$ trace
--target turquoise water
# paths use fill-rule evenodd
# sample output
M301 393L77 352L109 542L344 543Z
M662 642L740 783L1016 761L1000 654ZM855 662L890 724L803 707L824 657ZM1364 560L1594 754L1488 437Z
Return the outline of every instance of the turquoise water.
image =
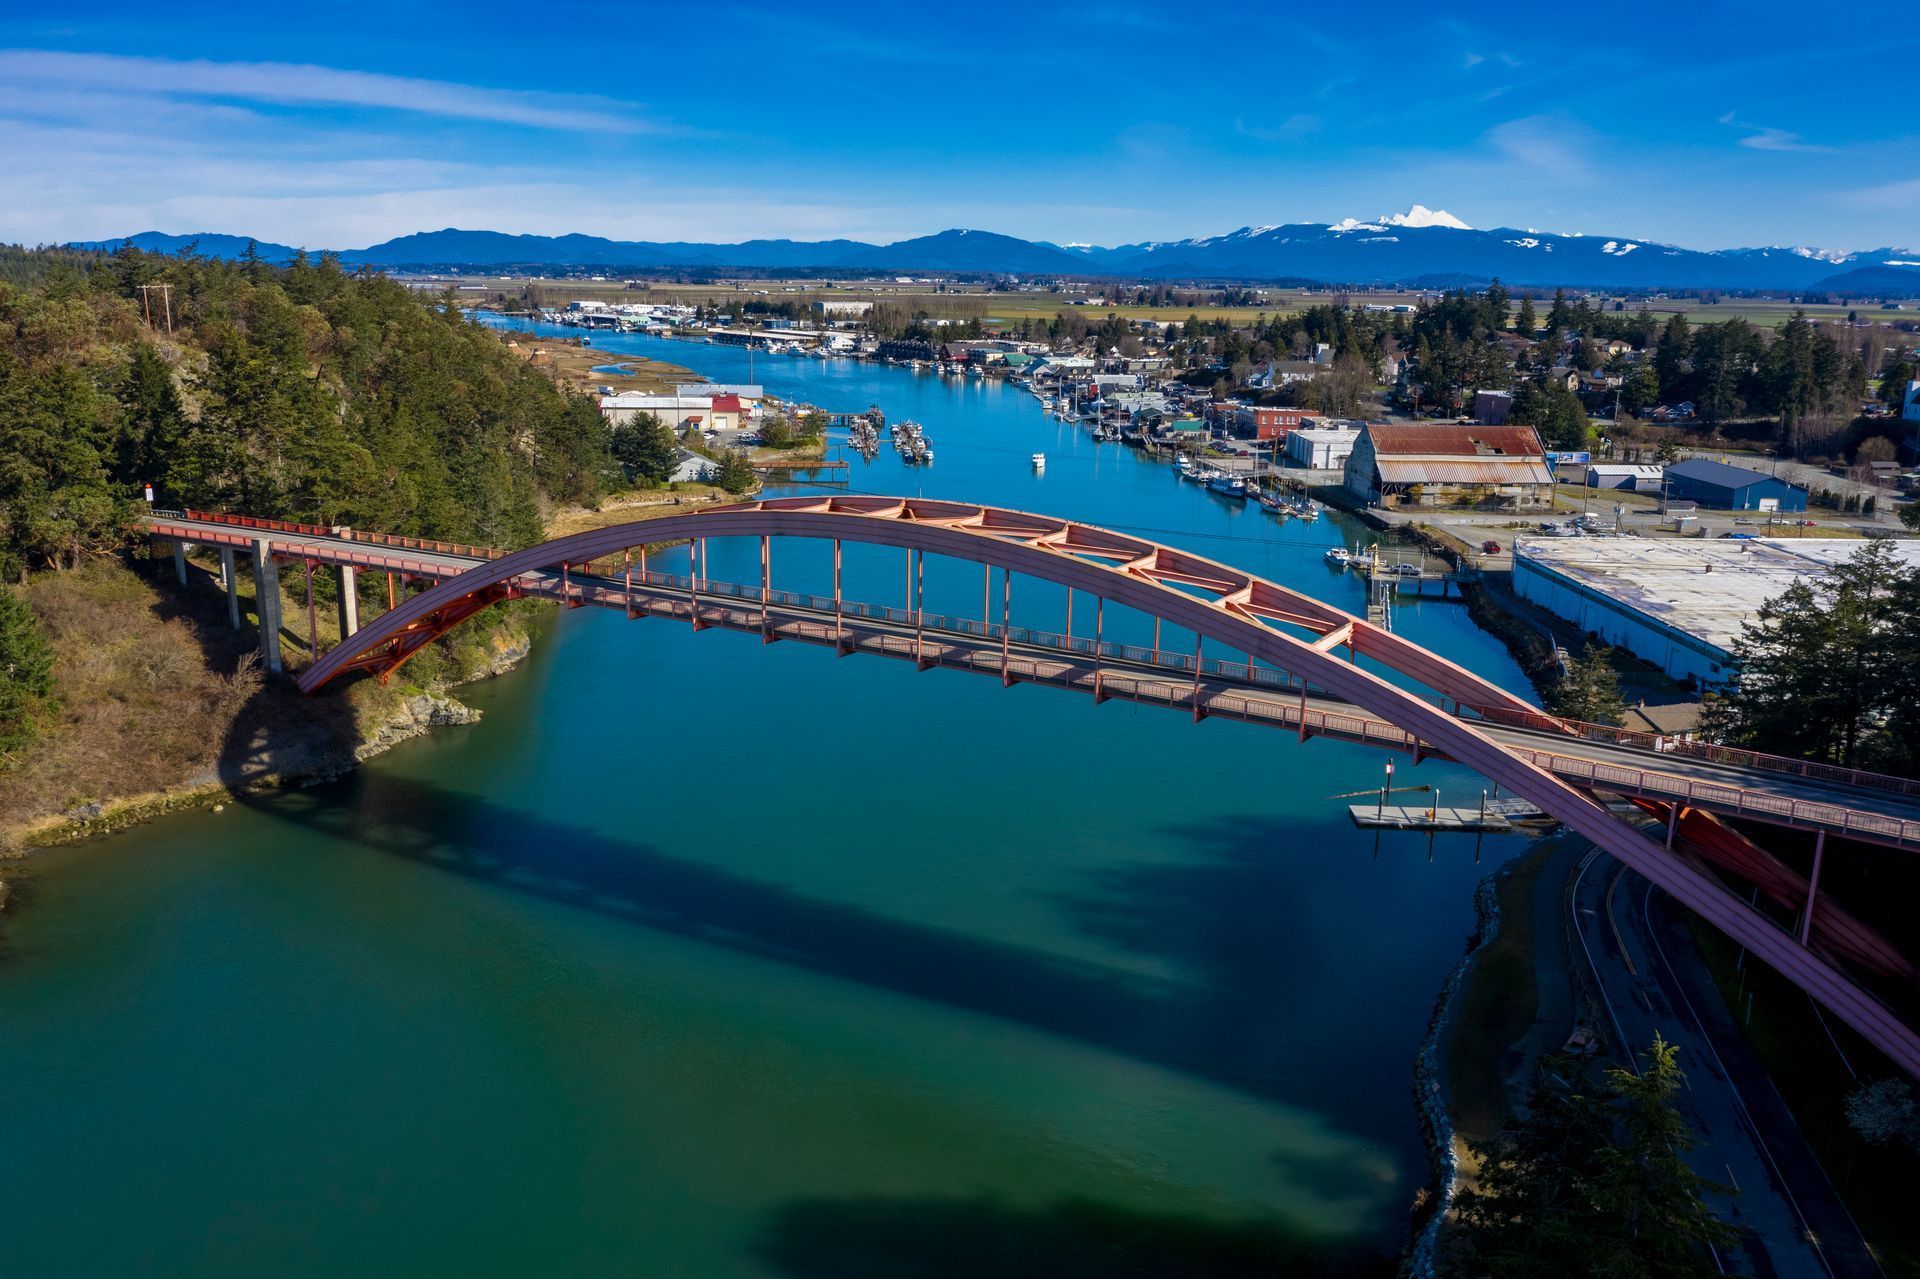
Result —
M12 1273L741 1275L1218 1274L1345 1271L1395 1254L1423 1168L1409 1070L1437 986L1470 930L1472 884L1520 845L1354 832L1334 795L1378 784L1381 760L1354 747L1020 686L583 610L553 619L524 669L466 693L487 719L402 746L341 783L166 821L32 861L0 965L0 1212ZM934 468L853 461L855 489L971 498L1137 529L1357 607L1360 589L1319 559L1353 527L1277 525L1055 422L1014 387L784 357L756 357L752 376L776 392L923 421L936 443ZM1515 688L1521 676L1456 604L1402 608L1396 627ZM595 340L615 355L658 354L727 382L747 379L745 353L629 335ZM905 584L899 560L849 551L849 590L894 603ZM929 565L929 607L979 608L979 570ZM825 568L822 547L776 549L776 583L804 590ZM713 543L710 575L755 576L758 547ZM1428 762L1411 775L1465 796L1480 785L1461 769ZM1064 601L1017 585L1015 609L1037 623Z

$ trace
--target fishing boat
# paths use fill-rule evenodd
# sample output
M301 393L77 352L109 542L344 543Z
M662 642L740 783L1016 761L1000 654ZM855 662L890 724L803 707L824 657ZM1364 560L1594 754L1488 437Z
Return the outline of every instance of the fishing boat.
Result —
M1234 499L1243 500L1246 496L1246 485L1244 479L1238 476L1223 472L1215 472L1206 477L1206 486L1211 491Z
M1046 462L1046 457L1044 453L1036 452L1031 455L1031 464L1034 470L1039 470L1044 469Z
M1337 546L1328 549L1325 553L1325 559L1328 564L1336 568L1345 570L1351 564L1353 557L1351 553L1343 547Z

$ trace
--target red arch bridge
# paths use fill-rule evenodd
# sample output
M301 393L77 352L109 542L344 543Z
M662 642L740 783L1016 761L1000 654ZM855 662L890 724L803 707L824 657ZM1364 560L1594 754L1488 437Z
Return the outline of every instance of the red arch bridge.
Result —
M1459 762L1531 803L1645 876L1804 990L1912 1074L1920 1077L1920 1036L1855 977L1859 974L1912 984L1916 969L1889 944L1818 890L1828 834L1920 853L1920 783L1554 718L1458 665L1329 604L1200 556L1120 532L1041 515L939 500L830 495L745 502L582 532L514 552L203 512L155 512L145 521L149 534L172 542L183 582L189 545L218 548L234 626L240 625L235 554L252 558L266 665L279 670L280 565L299 565L308 576L309 632L316 652L310 575L328 565L341 574L341 641L298 677L307 693L352 670L387 676L418 650L489 604L520 597L594 606L827 647L1077 691L1283 729ZM841 592L842 544L890 547L905 552L902 606L848 600ZM926 556L982 565L981 616L939 616L923 609ZM773 545L795 537L832 542L833 594L803 594L773 588ZM1805 878L1717 819L1725 815L1814 833L1816 855ZM1016 575L1067 587L1067 624L1059 633L1012 624ZM705 545L711 538L758 539L760 581L742 584L707 579ZM1108 603L1154 618L1153 645L1120 644L1105 638ZM362 628L358 623L356 574L387 573L390 609ZM1733 893L1710 867L1736 871L1795 917L1790 929ZM1193 651L1167 652L1157 643L1162 621L1195 637ZM1646 818L1629 822L1599 795L1627 798ZM394 580L432 585L404 599L394 595ZM1076 634L1074 596L1086 596ZM1374 665L1419 688L1388 681Z

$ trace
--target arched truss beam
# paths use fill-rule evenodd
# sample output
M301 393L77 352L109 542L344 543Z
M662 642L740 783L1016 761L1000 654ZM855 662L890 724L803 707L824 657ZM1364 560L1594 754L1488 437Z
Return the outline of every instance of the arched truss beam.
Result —
M1920 1036L1829 962L1801 946L1704 872L1683 862L1587 793L1515 755L1444 709L1354 664L1352 654L1364 655L1446 698L1473 705L1533 711L1527 703L1452 662L1324 602L1188 552L1104 528L1023 512L944 501L855 496L823 496L755 501L583 532L494 559L401 604L313 664L299 682L310 693L348 669L390 671L435 636L495 600L512 596L523 576L590 562L650 543L714 537L800 537L893 547L976 562L1083 591L1181 627L1283 670L1393 722L1462 764L1530 801L1646 877L1820 1001L1910 1073L1920 1076ZM1303 639L1268 624L1276 622L1306 630L1316 639Z

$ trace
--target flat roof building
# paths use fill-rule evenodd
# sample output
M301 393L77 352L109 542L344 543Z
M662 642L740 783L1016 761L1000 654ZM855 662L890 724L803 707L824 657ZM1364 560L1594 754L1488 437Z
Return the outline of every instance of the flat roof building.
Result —
M1584 538L1523 539L1515 543L1512 582L1516 594L1681 680L1704 685L1722 684L1735 673L1731 650L1760 607L1799 580L1818 577L1863 547L1854 539L1682 539ZM1920 541L1902 540L1890 543L1896 557L1909 567L1920 566Z
M1664 469L1661 465L1619 464L1590 464L1585 469L1585 487L1635 492L1659 493Z
M1297 465L1313 469L1336 470L1344 468L1359 438L1359 431L1322 428L1302 428L1290 432L1285 439L1286 458Z

